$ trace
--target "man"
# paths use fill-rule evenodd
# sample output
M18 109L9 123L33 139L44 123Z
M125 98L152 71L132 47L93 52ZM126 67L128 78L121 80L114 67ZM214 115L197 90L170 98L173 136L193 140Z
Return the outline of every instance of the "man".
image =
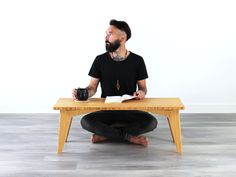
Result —
M127 40L131 37L131 31L129 25L123 21L111 20L108 28L106 32L105 43L107 52L96 57L89 72L91 79L88 88L89 97L92 97L96 93L99 82L100 82L102 91L101 97L102 97L127 94L136 96L136 99L144 99L147 92L146 83L148 76L143 58L127 50L125 45ZM144 136L139 135L145 133L146 133L155 129L157 125L157 121L155 117L148 113L143 111L133 110L106 110L102 111L93 112L84 116L81 121L81 124L83 128L93 133L91 140L94 144L95 143L107 140L124 141L128 141L132 143L141 145L148 146L148 139ZM75 88L72 93L73 99L76 99L77 90Z

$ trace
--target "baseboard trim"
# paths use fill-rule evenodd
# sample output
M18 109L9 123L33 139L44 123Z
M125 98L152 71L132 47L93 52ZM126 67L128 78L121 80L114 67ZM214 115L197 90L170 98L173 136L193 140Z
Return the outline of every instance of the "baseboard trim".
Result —
M236 105L219 104L185 104L186 109L181 112L190 113L236 113Z

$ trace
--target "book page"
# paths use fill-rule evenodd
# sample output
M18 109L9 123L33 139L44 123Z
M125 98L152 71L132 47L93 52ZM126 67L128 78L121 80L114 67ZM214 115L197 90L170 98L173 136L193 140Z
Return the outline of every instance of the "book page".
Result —
M125 94L125 96L124 94L121 98L121 102L128 100L130 100L136 97L134 96Z
M135 96L124 94L126 95L120 96L107 96L105 100L105 103L122 103L123 101L130 100L134 98L135 98Z
M121 96L107 96L105 100L105 103L121 103Z

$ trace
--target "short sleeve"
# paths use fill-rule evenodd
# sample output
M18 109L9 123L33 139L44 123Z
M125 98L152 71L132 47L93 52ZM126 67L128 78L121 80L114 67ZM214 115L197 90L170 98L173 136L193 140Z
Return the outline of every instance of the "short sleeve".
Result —
M139 62L138 71L137 76L137 80L141 80L149 78L148 77L148 75L145 63L142 57Z
M99 59L100 58L96 57L91 67L88 75L95 78L101 78L101 69L99 61Z

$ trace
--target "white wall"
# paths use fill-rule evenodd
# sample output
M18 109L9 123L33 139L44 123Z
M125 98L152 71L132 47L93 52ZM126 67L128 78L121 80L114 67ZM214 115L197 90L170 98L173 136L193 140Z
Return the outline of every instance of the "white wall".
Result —
M0 2L0 112L10 113L27 112L53 112L52 107L59 97L70 97L72 88L80 86L85 87L89 81L88 71L95 56L105 51L104 43L105 31L109 24L109 19L126 20L132 28L133 36L127 44L128 49L144 57L149 72L148 87L148 97L180 97L186 106L185 112L236 112L236 81L235 77L236 53L236 2L227 0L170 1L144 0L129 1L125 0L116 1L104 0L69 1L45 0L36 1L32 0L8 0ZM95 96L100 97L100 90Z

